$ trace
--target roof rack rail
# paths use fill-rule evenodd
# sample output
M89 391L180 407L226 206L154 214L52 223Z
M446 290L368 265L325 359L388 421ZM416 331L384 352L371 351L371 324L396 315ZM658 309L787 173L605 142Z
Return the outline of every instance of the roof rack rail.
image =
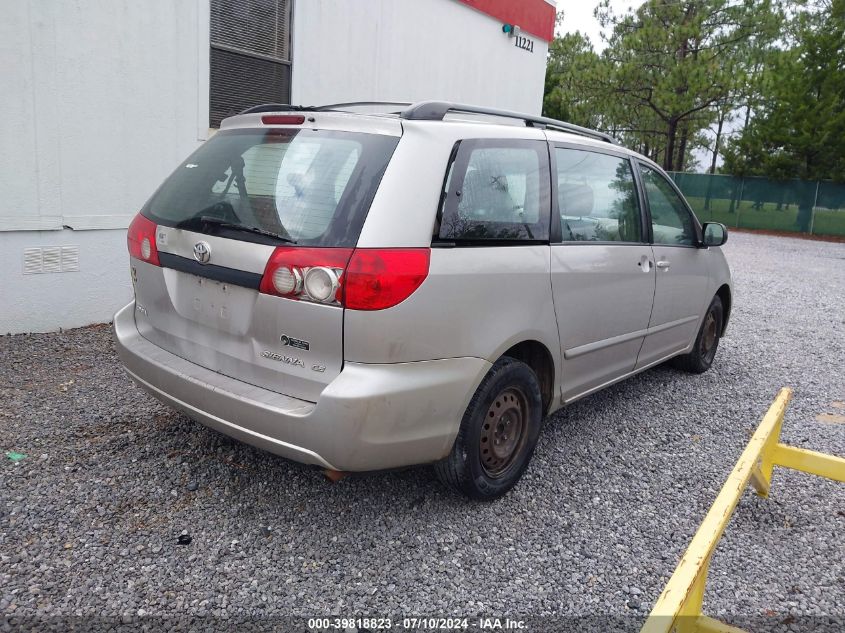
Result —
M382 105L411 106L411 102L373 101L363 101L359 102L353 102L329 104L316 106L306 106L286 104L272 103L262 104L250 107L238 113L239 115L268 112L289 111L335 111L353 107L379 106Z
M239 115L268 112L289 111L311 111L319 109L315 107L286 104L270 103L266 103L247 108L238 113Z
M351 107L358 107L373 106L388 105L409 106L413 105L409 102L379 101L361 101L357 102L352 102L329 104L315 107L316 110L338 110Z
M619 145L619 142L612 135L555 119L511 111L442 101L423 101L414 103L387 101L360 101L312 106L270 103L258 105L248 108L238 114L246 114L282 111L336 111L354 107L378 106L382 105L401 106L405 108L399 114L401 118L409 120L443 120L448 113L466 113L522 120L528 127L550 128Z
M617 140L609 134L562 121L540 116L536 116L512 111L440 101L425 101L415 103L400 113L401 118L411 120L443 120L448 112L476 114L523 120L527 126L532 127L550 128L604 141L613 144L620 144Z

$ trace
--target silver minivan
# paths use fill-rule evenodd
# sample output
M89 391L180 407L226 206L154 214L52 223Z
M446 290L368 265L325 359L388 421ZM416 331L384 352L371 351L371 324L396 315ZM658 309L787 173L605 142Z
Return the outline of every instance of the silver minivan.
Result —
M657 165L604 134L542 117L442 102L399 106L348 104L315 108L262 105L230 118L159 187L131 224L127 237L135 299L113 318L117 348L129 375L153 396L211 428L284 457L333 471L365 471L432 462L444 484L473 498L492 499L512 488L528 465L545 417L562 406L666 360L693 374L709 370L731 311L731 274L720 247L728 237L723 224L699 222L674 184Z

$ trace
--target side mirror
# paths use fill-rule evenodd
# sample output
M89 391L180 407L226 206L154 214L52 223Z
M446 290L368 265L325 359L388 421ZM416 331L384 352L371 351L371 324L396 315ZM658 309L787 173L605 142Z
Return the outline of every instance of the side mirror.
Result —
M727 228L723 224L716 222L709 222L703 224L703 233L704 237L703 244L705 246L721 246L727 242L728 236Z

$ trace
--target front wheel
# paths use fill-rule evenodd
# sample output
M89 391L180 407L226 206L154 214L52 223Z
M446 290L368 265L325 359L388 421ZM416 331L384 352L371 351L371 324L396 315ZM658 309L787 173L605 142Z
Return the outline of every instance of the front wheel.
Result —
M677 357L672 360L674 366L690 373L703 373L711 367L718 348L723 322L723 306L720 298L716 296L711 303L703 321L692 350L687 354Z
M481 383L469 404L462 420L459 432L450 454L434 466L438 477L446 486L471 498L482 500L491 500L502 496L517 483L529 463L538 439L543 415L539 383L532 369L520 361L509 357L502 357L493 366Z

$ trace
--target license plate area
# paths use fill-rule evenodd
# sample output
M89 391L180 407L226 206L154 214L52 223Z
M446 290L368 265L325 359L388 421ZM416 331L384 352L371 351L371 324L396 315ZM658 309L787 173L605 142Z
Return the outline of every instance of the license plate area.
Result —
M257 291L232 284L209 279L170 269L164 269L166 281L171 300L175 310L182 318L218 331L236 334L246 334L252 318Z

